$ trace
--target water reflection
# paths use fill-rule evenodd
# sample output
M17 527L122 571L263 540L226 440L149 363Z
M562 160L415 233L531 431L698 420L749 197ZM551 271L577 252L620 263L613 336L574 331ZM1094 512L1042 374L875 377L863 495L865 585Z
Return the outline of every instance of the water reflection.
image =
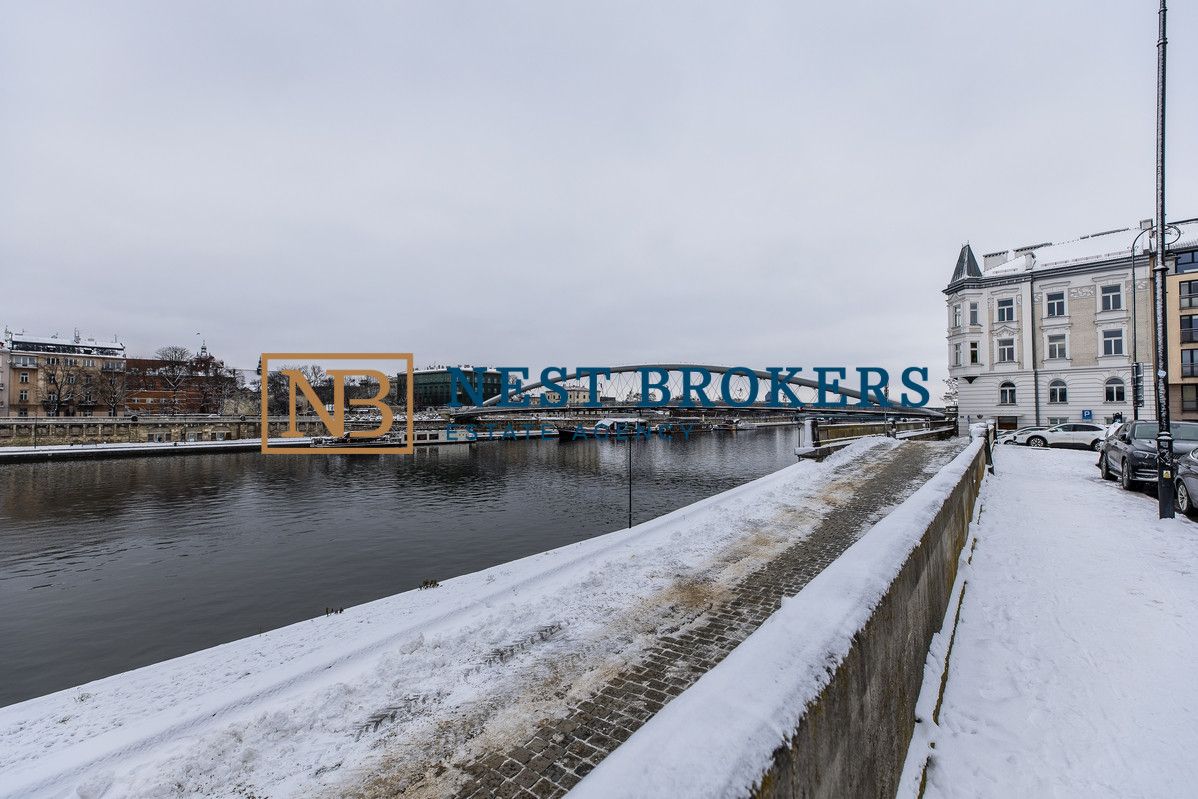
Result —
M0 704L5 704L318 615L327 606L350 606L418 586L424 578L444 579L623 527L627 521L627 451L624 444L602 441L563 443L536 440L428 448L411 457L368 456L268 457L253 453L6 465L0 470L0 638L7 643L0 664ZM794 427L634 444L634 520L643 521L793 462Z

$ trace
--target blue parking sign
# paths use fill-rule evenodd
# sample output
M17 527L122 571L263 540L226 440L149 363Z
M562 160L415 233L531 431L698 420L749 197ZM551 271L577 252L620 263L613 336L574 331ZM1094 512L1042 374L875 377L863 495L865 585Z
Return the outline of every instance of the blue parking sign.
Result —
M1092 410L1088 409L1081 410L1081 416L1083 420L1092 420L1093 416Z

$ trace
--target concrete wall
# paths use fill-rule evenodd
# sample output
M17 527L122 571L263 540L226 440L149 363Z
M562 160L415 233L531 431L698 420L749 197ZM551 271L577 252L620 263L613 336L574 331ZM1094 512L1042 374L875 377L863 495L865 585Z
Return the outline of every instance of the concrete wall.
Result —
M143 417L136 422L123 418L77 416L33 419L0 418L0 446L16 446L111 443L140 443L152 441L208 441L259 438L261 434L261 419L250 415L243 421L238 417L183 421L166 418ZM297 417L297 427L304 436L328 434L320 420L312 417ZM279 436L289 425L285 418L271 418L268 424L270 436Z
M980 450L903 566L870 619L856 636L850 651L816 701L809 707L789 743L775 750L772 764L752 794L757 797L893 797L898 784L914 725L915 704L920 691L928 648L945 615L958 563L985 468L984 455Z

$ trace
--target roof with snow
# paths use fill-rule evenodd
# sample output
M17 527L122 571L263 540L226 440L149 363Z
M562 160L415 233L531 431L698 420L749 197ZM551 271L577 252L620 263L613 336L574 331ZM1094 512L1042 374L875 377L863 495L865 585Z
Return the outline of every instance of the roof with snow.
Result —
M1045 242L987 254L985 258L986 265L979 271L968 244L962 248L949 285L970 277L993 277L1077 265L1110 261L1130 257L1133 241L1136 247L1136 255L1143 255L1149 251L1151 234L1142 236L1139 225L1101 231L1059 242ZM1198 246L1198 219L1185 219L1169 225L1180 231L1180 235L1168 244L1170 250L1191 249Z

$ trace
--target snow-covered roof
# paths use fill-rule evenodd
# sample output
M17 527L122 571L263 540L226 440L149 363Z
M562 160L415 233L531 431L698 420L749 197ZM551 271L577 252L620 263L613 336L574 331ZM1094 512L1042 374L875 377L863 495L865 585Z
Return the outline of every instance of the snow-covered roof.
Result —
M34 346L39 347L46 346L63 347L79 354L109 354L124 353L125 348L124 344L117 342L99 342L93 339L82 339L51 337L30 336L22 333L10 333L8 337L10 350L18 351L27 346Z
M993 276L1080 264L1100 262L1130 256L1132 244L1141 233L1139 225L1102 231L1055 243L1046 243L1017 248L1006 252L1006 259L983 268L983 276ZM1172 250L1198 246L1198 219L1192 219L1173 224L1181 230L1181 237L1169 245ZM1137 256L1148 252L1150 235L1139 237L1136 247Z

